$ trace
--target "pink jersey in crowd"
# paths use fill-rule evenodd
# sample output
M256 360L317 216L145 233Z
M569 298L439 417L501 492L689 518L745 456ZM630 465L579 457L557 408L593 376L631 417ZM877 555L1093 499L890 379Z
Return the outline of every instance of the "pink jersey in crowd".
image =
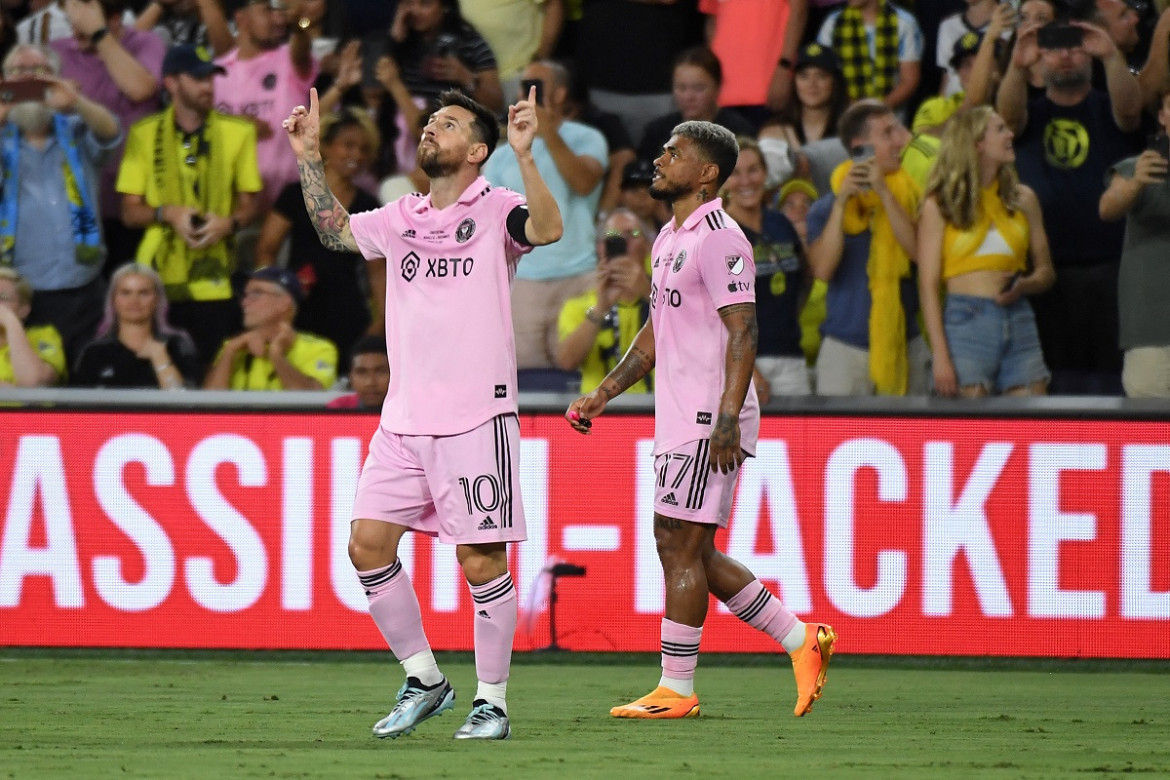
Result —
M519 258L531 248L513 241L505 226L510 211L526 203L521 195L506 189L492 187L479 176L455 203L442 210L433 207L429 196L407 195L375 211L351 215L350 227L360 250L367 259L387 258L386 333L391 379L381 418L382 428L401 435L451 435L466 432L500 414L517 413L516 362L509 290Z
M711 437L725 384L728 332L717 309L736 303L755 303L755 269L752 247L740 228L722 209L721 198L700 206L678 229L672 219L662 228L653 246L651 317L655 336L655 456L690 442ZM752 383L740 414L741 447L754 456L758 436L760 415L757 394Z
M308 73L302 76L293 68L288 43L246 60L238 59L239 49L234 49L214 61L227 69L227 75L215 77L215 100L217 110L223 113L249 116L266 123L272 132L267 138L258 134L257 161L264 187L261 199L261 210L269 209L285 185L299 180L298 166L282 124L294 106L309 104L309 91L318 76L315 62Z

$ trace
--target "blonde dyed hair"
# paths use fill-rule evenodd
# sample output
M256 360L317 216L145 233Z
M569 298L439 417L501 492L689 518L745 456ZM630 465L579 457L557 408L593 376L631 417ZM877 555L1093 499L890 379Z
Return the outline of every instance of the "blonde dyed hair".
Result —
M978 219L981 197L980 157L977 146L987 132L994 110L989 106L984 105L968 109L953 116L947 124L942 136L939 153L927 183L926 196L935 198L945 219L960 229L970 229ZM1010 213L1020 209L1018 188L1019 180L1014 164L1006 163L1001 165L996 174L1000 198Z

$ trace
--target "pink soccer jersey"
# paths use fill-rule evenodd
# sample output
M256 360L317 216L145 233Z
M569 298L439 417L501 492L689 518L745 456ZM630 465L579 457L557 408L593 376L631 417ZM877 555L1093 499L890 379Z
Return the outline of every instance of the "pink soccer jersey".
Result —
M515 242L507 232L506 221L510 211L526 203L521 195L503 188L493 188L480 176L455 203L441 210L433 207L429 196L407 195L374 211L351 215L350 226L358 247L366 259L386 257L386 336L391 375L380 424L390 432L406 435L449 435L467 432L499 414L517 413L516 363L509 290L518 260L530 247Z
M285 185L300 180L295 156L281 125L292 107L300 104L309 105L309 91L319 74L316 62L307 75L298 74L290 59L289 43L246 60L240 60L238 47L215 61L227 70L227 74L215 77L216 108L222 113L247 116L266 123L272 133L257 139L257 160L264 186L261 198L262 211L267 211Z
M725 384L728 334L717 309L735 303L755 303L753 248L738 225L722 210L720 198L702 205L677 229L672 219L661 230L653 246L651 317L655 336L655 456L690 442L711 437ZM753 383L740 413L741 447L754 456L759 429L759 403Z

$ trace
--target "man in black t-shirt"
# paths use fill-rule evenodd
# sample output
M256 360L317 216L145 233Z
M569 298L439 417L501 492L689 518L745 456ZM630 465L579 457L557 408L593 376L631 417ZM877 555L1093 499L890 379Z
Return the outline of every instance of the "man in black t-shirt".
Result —
M1117 279L1122 238L1121 226L1102 222L1096 208L1105 184L1105 174L1116 162L1132 154L1141 117L1141 89L1120 51L1103 29L1080 21L1066 24L1082 32L1082 44L1041 49L1036 26L1022 28L996 101L999 112L1016 134L1017 166L1021 181L1033 188L1040 199L1057 277L1052 290L1031 299L1047 365L1052 373L1050 394L1120 395L1121 354L1117 347L1118 321ZM1039 61L1045 80L1045 93L1028 101L1026 70ZM1100 60L1106 73L1108 93L1091 88L1091 62Z

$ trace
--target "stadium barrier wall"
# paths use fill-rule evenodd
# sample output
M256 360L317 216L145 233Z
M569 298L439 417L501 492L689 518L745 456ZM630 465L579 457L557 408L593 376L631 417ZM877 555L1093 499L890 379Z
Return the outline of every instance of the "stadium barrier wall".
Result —
M835 625L841 652L861 653L1170 658L1170 409L1118 403L1098 407L1045 404L836 403L822 399L773 408L763 420L759 450L743 470L729 528L718 535L719 545L754 570L796 613ZM296 408L286 393L284 410L267 411L261 399L225 412L197 406L130 410L99 402L74 408L60 402L0 410L0 646L384 649L348 560L346 545L354 487L376 417ZM518 651L549 645L548 564L560 560L585 567L585 576L557 580L558 645L572 650L657 651L664 592L652 536L652 414L635 402L597 421L590 437L569 430L559 400L522 406L522 487L530 540L512 551L521 608ZM450 548L409 534L400 555L418 591L429 636L436 649L471 649L470 599ZM713 603L704 637L704 651L769 651L774 645Z

